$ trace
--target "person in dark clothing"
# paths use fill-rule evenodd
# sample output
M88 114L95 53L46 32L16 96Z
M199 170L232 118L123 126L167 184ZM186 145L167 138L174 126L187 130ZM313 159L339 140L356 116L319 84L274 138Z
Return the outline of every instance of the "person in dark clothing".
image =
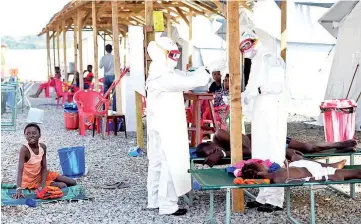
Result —
M244 63L244 74L245 86L247 86L250 75L251 67L252 63L252 59L248 58L245 58Z
M215 80L211 85L209 88L209 93L213 93L217 91L222 89L222 82L221 77L222 79L220 71L213 71L212 74L214 80Z

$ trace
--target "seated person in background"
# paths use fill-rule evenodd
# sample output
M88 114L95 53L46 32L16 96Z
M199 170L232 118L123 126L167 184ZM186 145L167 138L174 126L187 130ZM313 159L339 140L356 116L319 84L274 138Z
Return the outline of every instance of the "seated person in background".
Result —
M18 170L17 181L16 183L17 187L16 192L13 197L16 199L18 199L24 196L22 193L22 189L34 189L43 188L46 186L53 186L63 188L76 185L76 181L70 178L64 176L60 176L57 172L51 172L47 170L46 155L46 151L47 147L42 143L38 143L41 136L41 131L39 126L34 123L30 123L25 127L24 132L26 139L28 143L22 146L20 150L19 157Z
M89 89L90 86L94 77L94 74L92 72L92 65L88 65L86 70L82 73L85 74L85 72L88 72L87 76L83 78L84 82L84 89ZM76 72L75 77L76 85L79 89L80 82L79 81L79 72Z
M343 160L337 163L329 164L324 164L313 161L307 160L298 160L300 161L290 162L288 170L285 168L281 168L274 172L268 174L268 168L262 164L258 163L250 163L245 165L242 169L242 178L247 179L269 179L273 183L286 183L292 181L328 181L326 180L335 181L340 181L354 179L361 179L361 169L348 169L342 170L347 160Z
M60 67L56 66L55 69L55 73L54 77L50 77L50 80L41 84L40 85L36 93L30 96L30 97L34 98L38 98L42 91L47 88L52 87L56 88L55 87L55 80L53 79L61 79Z
M288 137L285 141L286 156L288 160L295 161L303 159L303 153L314 153L334 148L341 151L351 150L358 145L356 140L348 140L341 142L332 143L322 142L313 142L303 143ZM228 132L224 130L220 129L214 134L212 142L207 142L199 144L196 149L196 152L199 157L206 157L205 163L211 167L216 164L224 157L230 157L230 136ZM243 156L250 157L252 152L251 147L251 135L242 135Z
M221 77L222 79L220 71L213 71L212 74L214 81L209 88L209 93L213 93L217 91L222 90L222 82Z

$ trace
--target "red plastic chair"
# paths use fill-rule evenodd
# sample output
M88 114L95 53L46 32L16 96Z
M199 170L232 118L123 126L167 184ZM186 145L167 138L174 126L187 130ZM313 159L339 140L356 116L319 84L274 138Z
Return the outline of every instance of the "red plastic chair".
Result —
M74 100L76 103L78 108L79 118L79 129L80 135L85 136L86 131L86 127L89 126L93 125L93 120L94 122L95 115L106 116L108 112L109 106L109 100L104 98L102 94L93 90L81 90L77 92L76 92L74 96ZM103 108L102 104L103 106L104 104L104 110Z
M95 90L94 89L96 88L94 87L95 83L93 81L90 85L89 89ZM99 85L99 89L102 94L103 92L103 87L104 89L103 85ZM100 84L101 83L104 83L104 78L102 78L98 80Z
M56 97L57 103L56 108L58 108L60 98L62 98L62 105L64 105L66 99L68 102L72 102L73 98L73 96L78 90L78 88L74 86L69 85L65 83L58 79L54 79L55 83L55 87L57 98Z
M229 105L222 105L224 106L214 107L216 122L217 122L217 126L222 129L226 130L227 128L227 124L224 122L226 117L229 110ZM207 119L207 118L210 113L210 108L207 108L202 117L201 123L203 127L204 124L213 124L212 120ZM222 118L220 114L220 111L223 110L225 111L224 117L225 116L222 120Z

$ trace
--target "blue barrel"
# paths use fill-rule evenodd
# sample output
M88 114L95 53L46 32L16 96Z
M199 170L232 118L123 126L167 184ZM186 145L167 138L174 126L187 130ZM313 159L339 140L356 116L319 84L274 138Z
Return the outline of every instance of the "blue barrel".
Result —
M76 178L82 176L85 172L85 147L70 147L66 148L62 148L58 150L59 157L61 166L62 167L63 175L72 178Z

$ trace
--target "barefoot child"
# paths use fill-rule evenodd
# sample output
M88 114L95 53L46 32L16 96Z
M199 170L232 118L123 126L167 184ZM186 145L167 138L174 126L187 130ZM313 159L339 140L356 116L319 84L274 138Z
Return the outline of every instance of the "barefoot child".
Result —
M289 168L281 168L277 171L272 173L268 173L268 167L261 164L253 163L246 164L242 169L242 178L249 179L270 179L271 183L284 183L290 181L328 181L326 180L335 181L340 181L354 179L361 179L361 169L348 169L342 170L347 160L343 160L337 163L329 164L318 163L318 162L307 160L298 160L289 164Z
M22 189L32 189L43 188L46 186L55 186L60 188L64 188L68 186L72 186L76 185L76 181L65 176L61 176L56 172L50 172L47 170L46 157L46 148L45 144L39 142L41 135L41 131L39 126L35 123L31 123L26 126L24 130L24 134L28 143L20 148L18 170L17 183L17 187L15 195L13 197L16 199L23 198Z

